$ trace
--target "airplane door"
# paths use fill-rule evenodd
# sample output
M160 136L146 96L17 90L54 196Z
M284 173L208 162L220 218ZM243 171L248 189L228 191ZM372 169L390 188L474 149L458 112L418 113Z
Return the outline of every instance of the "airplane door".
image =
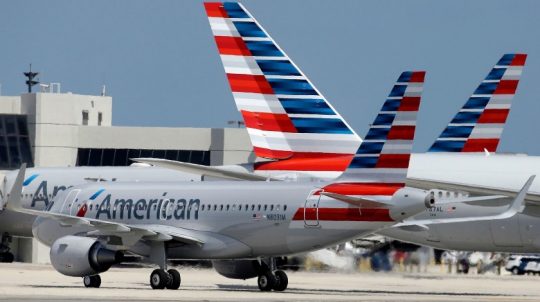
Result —
M522 241L520 233L519 216L515 215L516 216L506 219L490 221L490 226L493 243L497 246L514 247L522 246Z
M63 203L61 210L62 213L72 213L72 211L77 211L72 209L74 206L76 209L76 205L73 205L74 201L75 201L77 196L81 190L77 189L70 191L66 197Z
M320 191L318 189L312 191L307 199L306 198L304 209L304 216L305 226L310 227L315 227L319 226L319 204L321 195L320 194L316 195L313 194L318 191Z

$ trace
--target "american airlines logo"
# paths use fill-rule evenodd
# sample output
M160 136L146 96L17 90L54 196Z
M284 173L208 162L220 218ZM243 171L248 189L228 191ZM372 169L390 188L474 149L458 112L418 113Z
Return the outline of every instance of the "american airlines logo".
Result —
M126 199L120 198L112 201L111 193L107 195L100 204L95 206L96 210L95 219L129 219L142 220L146 219L173 220L188 220L192 219L197 220L199 215L200 199L172 199L165 198L167 193L164 193L160 199L139 199L135 201L131 199Z

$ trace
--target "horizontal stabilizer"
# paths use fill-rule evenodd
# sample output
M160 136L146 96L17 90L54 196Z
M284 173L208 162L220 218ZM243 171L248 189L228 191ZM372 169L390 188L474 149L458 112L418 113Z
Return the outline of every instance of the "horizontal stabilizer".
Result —
M470 205L494 207L500 206L500 203L494 202L492 201L499 199L504 199L509 198L509 196L503 195L487 195L485 196L481 196L467 197L452 199L441 201L437 201L436 205L443 205L459 203L465 203Z
M522 213L525 207L525 198L535 178L535 174L529 177L529 178L510 205L505 211L497 215L485 216L449 218L444 218L421 220L411 220L405 221L394 226L401 228L414 226L418 230L423 227L424 228L429 225L439 224L454 223L485 221L498 220L507 219L512 217L518 213Z
M324 192L324 191L319 194L333 198L337 200L342 201L355 206L369 208L385 208L389 207L389 205L381 202L369 199L362 197L357 197L353 196L345 195L329 192Z
M133 158L132 160L137 162L149 164L158 167L170 169L182 172L205 176L208 176L233 180L258 181L265 181L269 180L274 181L279 179L267 177L244 171L234 171L234 170L221 167L215 167L183 162L164 159L152 158Z

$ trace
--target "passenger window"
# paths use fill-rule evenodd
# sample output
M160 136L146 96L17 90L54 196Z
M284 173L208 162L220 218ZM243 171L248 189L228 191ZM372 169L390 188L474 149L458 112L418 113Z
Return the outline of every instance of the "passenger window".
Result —
M273 211L274 207L274 205L271 205L270 207L270 211Z
M204 203L201 207L201 211L204 211L205 207Z
M259 204L257 208L258 208L258 211L262 210L261 209L261 205Z
M280 204L276 205L276 211L279 211L280 209L280 205L278 205Z
M288 210L287 209L287 205L284 205L283 208L284 211Z
M251 206L251 211L254 211L255 210L255 206L253 203Z
M245 207L245 211L249 210L248 209L248 205L246 203Z
M217 205L214 205L214 211L217 211Z
M225 206L221 205L220 206L220 211L223 211L223 207Z
M266 205L264 205L264 211L267 211L268 206Z
M226 207L226 210L229 211L229 205L227 203Z

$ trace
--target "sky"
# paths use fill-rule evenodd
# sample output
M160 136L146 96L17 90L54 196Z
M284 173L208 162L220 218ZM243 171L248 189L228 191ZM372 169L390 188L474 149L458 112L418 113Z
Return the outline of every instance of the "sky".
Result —
M520 52L529 54L525 68L499 148L500 152L518 152L540 155L540 122L538 118L540 111L540 17L540 1L505 1L467 0L439 1L421 0L309 1L293 0L253 1L243 0L244 5L359 135L363 137L400 73L405 70L427 70L414 151L425 152L503 53ZM201 1L157 0L31 1L3 1L0 5L0 82L2 95L18 95L26 91L23 74L30 62L43 83L60 82L62 91L83 94L100 94L102 85L113 98L113 125L130 126L203 127L227 127L227 121L241 119L234 103Z

